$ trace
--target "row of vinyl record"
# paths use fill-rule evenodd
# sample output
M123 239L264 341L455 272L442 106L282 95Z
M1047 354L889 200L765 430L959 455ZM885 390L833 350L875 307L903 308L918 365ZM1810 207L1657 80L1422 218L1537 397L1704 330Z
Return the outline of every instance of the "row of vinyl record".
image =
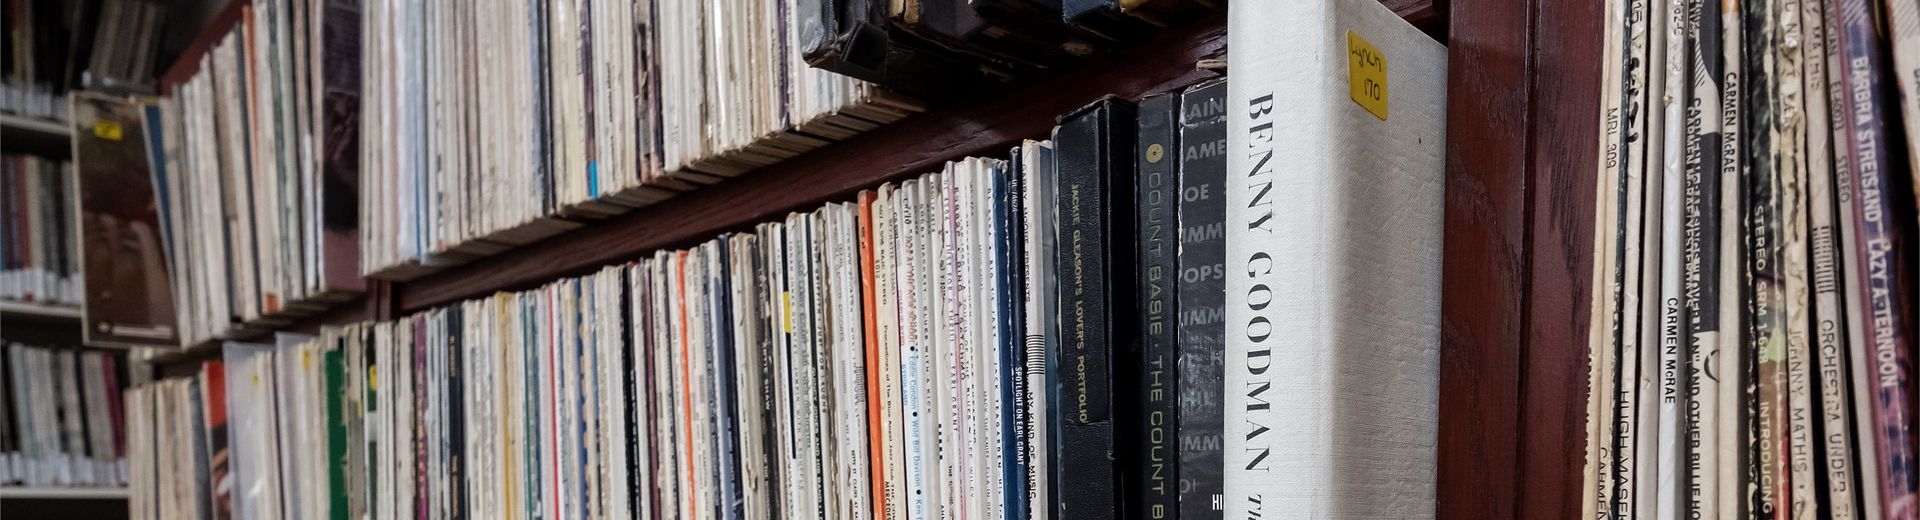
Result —
M75 175L69 163L24 155L0 155L0 299L59 305L78 305L80 301L80 270L75 223Z
M0 358L0 392L5 392L0 407L0 484L34 486L125 486L127 476L122 389L125 380L124 358L116 354L68 347L51 348L9 343Z
M58 121L67 120L68 100L66 94L56 94L49 88L34 84L17 85L10 83L0 82L0 113Z
M1284 53L1236 63L1232 87L1219 80L1134 102L1106 97L1062 116L1049 141L1023 141L1004 159L972 158L683 250L661 251L581 277L416 313L391 321L323 328L316 340L264 348L229 343L225 361L205 363L197 375L131 390L130 422L155 425L132 440L134 518L240 516L427 518L1020 518L1051 519L1296 517L1328 513L1360 518L1424 518L1433 515L1437 404L1444 49L1373 0L1326 0L1232 14L1234 48L1311 48L1359 44L1395 57L1392 117L1344 83L1351 61L1345 53Z
M576 227L578 222L551 217L601 218L873 129L922 109L919 104L866 83L808 67L798 55L797 0L653 0L637 2L607 0L370 2L363 10L365 103L362 115L362 186L363 271L378 276L403 279Z
M150 102L84 97L84 103L138 103L143 114L122 128L143 128L145 140L126 140L150 153L151 182L172 283L180 343L191 344L229 336L236 327L277 323L292 315L311 313L359 291L362 283L353 263L356 244L352 186L351 155L333 148L352 138L328 131L353 116L331 113L342 105L330 91L341 81L357 81L357 72L329 69L321 51L342 38L329 32L353 24L353 18L333 12L324 0L262 0L242 9L243 23L221 37L199 61L197 72L175 87L171 96ZM106 110L91 110L79 128L90 129Z
M67 108L62 86L66 84L66 39L68 35L60 21L64 15L60 9L39 9L50 5L41 0L0 0L0 66L0 113L45 119L64 120Z
M169 5L155 0L101 0L96 3L97 10L92 44L81 83L91 89L130 93L151 93L152 78L161 66L159 49L169 12ZM75 9L69 6L52 5L47 7ZM62 63L49 63L55 66L66 65ZM32 4L30 0L19 3Z
M1882 6L1869 0L1816 0L1731 3L1609 0L1607 6L1596 201L1584 500L1585 518L1916 518L1917 510L1914 362L1915 157L1920 157L1920 133L1912 110L1901 117L1890 82L1902 83L1909 110L1915 102L1911 73L1895 71L1873 15ZM1894 34L1920 29L1910 6L1894 8ZM1894 64L1920 58L1896 47Z

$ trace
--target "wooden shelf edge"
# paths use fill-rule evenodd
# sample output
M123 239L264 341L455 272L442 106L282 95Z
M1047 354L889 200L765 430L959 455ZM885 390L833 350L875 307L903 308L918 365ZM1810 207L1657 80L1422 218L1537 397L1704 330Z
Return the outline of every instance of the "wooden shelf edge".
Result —
M80 320L83 316L82 311L79 307L71 306L60 306L22 302L10 300L0 300L0 315L9 315L41 319Z
M130 494L127 487L42 487L0 486L0 499L50 499L73 500L126 500Z
M60 138L70 138L71 131L69 122L38 118L5 113L0 113L0 129L16 131L37 133Z

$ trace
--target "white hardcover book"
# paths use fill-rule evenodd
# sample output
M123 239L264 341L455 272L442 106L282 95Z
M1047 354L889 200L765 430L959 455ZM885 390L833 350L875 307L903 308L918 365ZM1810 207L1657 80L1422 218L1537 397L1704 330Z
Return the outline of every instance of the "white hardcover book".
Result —
M1287 50L1283 52L1241 54L1229 83L1228 156L1228 264L1227 292L1226 460L1225 517L1430 518L1434 515L1439 360L1440 272L1444 161L1445 49L1383 6L1367 0L1318 0L1303 2L1234 3L1229 10L1229 48Z

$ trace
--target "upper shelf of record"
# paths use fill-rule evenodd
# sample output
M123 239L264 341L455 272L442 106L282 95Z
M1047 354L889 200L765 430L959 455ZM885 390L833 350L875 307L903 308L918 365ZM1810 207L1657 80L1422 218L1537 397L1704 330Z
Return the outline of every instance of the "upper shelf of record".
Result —
M492 256L392 285L394 313L407 313L504 290L524 289L562 276L579 275L601 266L637 258L656 249L687 245L723 232L736 231L885 182L935 170L945 161L973 155L1002 153L1022 139L1045 137L1055 124L1054 117L1109 94L1133 99L1191 84L1213 74L1195 69L1197 61L1225 55L1225 12L1220 11L1048 75L962 97L903 120L883 131L864 134L626 213ZM1433 32L1442 8L1431 0L1391 0L1382 2L1412 22Z
M1222 7L1197 19L1181 22L1053 71L927 103L925 112L909 115L881 131L857 134L731 176L710 178L668 198L600 220L582 220L551 236L489 251L469 262L397 281L368 281L364 297L351 297L323 313L261 328L247 326L234 329L234 338L275 330L312 330L321 325L392 317L499 291L521 289L635 258L661 248L684 246L719 233L739 230L885 182L938 169L940 163L970 155L999 154L1022 139L1044 138L1055 124L1054 117L1109 94L1131 99L1188 85L1214 74L1195 69L1197 61L1225 55L1225 11ZM164 92L199 74L203 57L244 18L251 0L232 0L159 81ZM1445 0L1382 0L1390 9L1431 33L1445 33ZM218 349L192 348L163 355L159 365L194 359Z

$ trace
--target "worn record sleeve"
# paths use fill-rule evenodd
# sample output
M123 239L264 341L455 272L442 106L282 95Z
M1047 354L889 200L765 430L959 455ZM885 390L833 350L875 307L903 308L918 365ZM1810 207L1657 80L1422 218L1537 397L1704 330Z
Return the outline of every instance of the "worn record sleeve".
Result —
M1180 97L1179 174L1177 286L1177 418L1179 498L1179 517L1185 519L1217 519L1221 517L1222 463L1221 457L1223 370L1225 227L1224 183L1226 174L1225 80L1216 80L1187 89Z
M1062 347L1052 363L1059 376L1057 390L1068 407L1061 414L1058 458L1052 465L1062 483L1056 503L1063 518L1099 520L1119 517L1117 449L1122 436L1112 410L1116 374L1128 349L1125 331L1133 329L1131 313L1119 309L1133 309L1129 277L1133 263L1132 241L1121 238L1133 236L1132 177L1135 128L1133 103L1106 97L1063 117L1054 134L1060 183L1056 204L1062 240L1058 271L1063 274L1058 292L1060 311L1072 317L1063 328Z

